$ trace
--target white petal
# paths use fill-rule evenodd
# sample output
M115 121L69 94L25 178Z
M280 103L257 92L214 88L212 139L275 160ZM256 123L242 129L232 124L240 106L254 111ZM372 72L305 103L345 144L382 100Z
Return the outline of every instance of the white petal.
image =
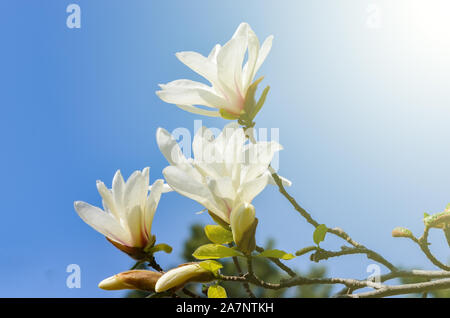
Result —
M202 161L205 159L209 159L207 158L202 158L206 155L206 151L212 140L213 142L214 138L214 135L211 130L205 127L201 127L196 133L193 140L192 147L194 158L198 161Z
M104 204L109 211L118 219L120 218L120 214L118 213L113 195L113 193L107 188L103 182L99 181L97 181L97 189L103 200Z
M182 195L187 197L199 203L209 210L226 220L227 218L226 214L218 207L216 202L209 189L206 185L197 181L195 177L191 174L182 169L178 166L170 166L163 169L163 174L166 180L171 187L176 191Z
M249 29L251 29L248 23L244 22L242 22L238 27L232 37L233 38L245 36L247 36Z
M242 201L242 202L246 202L250 203L266 186L267 185L269 180L269 176L265 175L263 175L246 183L242 185L240 190L239 195Z
M234 201L236 194L231 178L227 177L222 178L210 180L208 184L209 187L216 196L221 198L228 199L232 201Z
M276 142L272 141L270 142L258 142L255 144L250 144L246 147L245 154L246 162L249 164L253 164L264 165L268 167L275 153L283 149L281 145Z
M237 129L241 129L238 123L236 122L231 122L225 126L220 134L214 139L213 143L216 148L216 153L224 154L225 150L229 140L233 135Z
M132 242L130 234L122 228L118 222L109 214L96 207L84 202L78 201L74 203L74 205L76 211L80 217L84 221L92 227L97 231L109 238L123 245L132 246Z
M184 105L201 105L214 108L220 108L228 102L216 93L214 89L202 83L189 80L182 79L180 80L173 81L167 84L160 84L161 90L155 93L164 101L168 103Z
M251 84L255 76L255 70L257 61L259 56L260 44L258 39L256 35L250 27L248 33L248 61L244 67L243 74L243 86L244 92L245 94L247 89Z
M168 184L164 183L162 189L162 193L166 193L175 191L168 185ZM153 191L152 190L153 185L149 186L149 191Z
M177 58L183 63L197 73L205 78L213 84L213 83L217 82L217 65L212 61L220 48L216 46L213 50L208 58L207 58L200 54L196 52L180 52L176 53Z
M148 173L148 169L147 172L143 173L140 171L136 171L130 176L125 185L124 200L124 204L127 209L131 209L136 206L143 207L145 203L147 196L149 184Z
M142 213L143 211L140 206L134 206L128 213L127 217L129 230L132 236L133 240L133 246L138 247L143 247L147 244L146 236L144 236L145 230L144 225L142 221L143 217Z
M226 142L224 154L225 162L229 164L242 163L244 162L243 152L244 148L244 144L246 141L246 137L243 129L240 128L236 129L225 127L230 130L226 134L226 138L227 142Z
M164 180L158 179L153 183L151 192L147 199L144 214L144 224L145 232L148 238L149 238L151 234L151 230L153 219L163 191L164 185Z
M218 111L211 111L200 108L195 106L189 105L181 105L177 104L176 106L188 112L200 115L212 117L220 117L220 112Z
M160 150L168 162L172 165L174 165L187 162L187 160L183 154L178 144L171 134L166 130L162 128L158 128L156 134L157 143Z
M254 74L256 74L259 69L265 60L269 53L271 49L274 36L269 36L264 42L261 47L259 52L258 59L255 66Z
M247 37L236 37L229 41L220 51L217 57L218 73L219 82L220 82L222 86L227 88L226 94L227 94L231 107L233 107L232 111L237 112L241 110L243 106L243 100L244 98L242 90L242 67L247 47Z
M242 169L241 180L242 183L245 183L254 179L264 174L268 171L267 165L255 164L250 164L248 165L244 165Z
M112 191L117 208L117 212L121 214L122 215L123 214L124 204L123 199L125 188L125 183L120 171L118 169L113 179L112 186Z
M216 64L217 58L217 56L221 49L221 45L220 44L216 44L210 53L208 57L208 60ZM215 64L215 71L217 72L217 67ZM216 75L217 77L217 74Z

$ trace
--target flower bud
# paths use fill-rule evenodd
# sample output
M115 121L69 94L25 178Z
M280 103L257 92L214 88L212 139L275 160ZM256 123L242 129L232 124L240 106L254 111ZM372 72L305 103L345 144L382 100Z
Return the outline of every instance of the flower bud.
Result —
M161 276L157 282L155 287L155 291L159 293L171 289L177 289L181 288L186 284L190 282L194 282L205 283L214 280L214 274L210 271L206 270L197 263L190 263L186 264L183 264L176 268L170 270Z
M255 210L253 205L248 203L243 203L232 210L230 217L230 223L233 235L233 239L237 246L239 250L246 254L250 254L256 247L255 236L256 229L258 221L255 217Z
M159 278L163 275L162 273L146 270L131 270L124 272L120 273L105 279L99 283L98 287L105 290L111 290L134 289L155 292L155 286Z
M409 229L401 227L397 227L392 230L392 236L395 237L399 237L412 238L414 237L412 233Z
M444 212L439 213L432 215L426 215L423 220L426 227L431 228L438 228L443 229L450 225L450 211L445 210Z

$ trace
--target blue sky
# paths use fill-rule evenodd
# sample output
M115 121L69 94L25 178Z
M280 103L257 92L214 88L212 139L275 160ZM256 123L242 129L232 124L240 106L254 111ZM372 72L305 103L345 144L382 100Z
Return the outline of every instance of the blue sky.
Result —
M0 281L0 297L121 297L122 292L105 292L96 287L100 280L128 268L132 262L80 219L73 209L73 201L82 200L97 205L101 204L95 185L97 178L109 185L117 168L127 176L135 170L151 166L151 180L161 177L161 171L167 164L155 145L156 127L193 129L195 119L202 119L204 125L222 128L225 120L197 117L159 100L155 94L158 84L181 78L201 79L175 58L174 52L188 50L208 54L214 44L227 42L241 21L249 22L261 40L272 33L275 37L273 49L259 73L271 88L265 107L257 118L258 127L280 129L280 143L285 147L280 156L280 173L294 181L290 191L319 222L342 227L357 240L378 251L399 265L433 268L411 242L389 237L393 227L404 224L420 235L422 212L440 212L450 200L450 150L449 99L450 41L445 13L450 6L444 1L407 1L253 1L120 1L116 0L78 1L10 1L0 2L1 29L0 74L2 115L0 119L2 181L0 187L2 205ZM260 222L257 237L260 242L275 236L279 248L292 252L312 243L312 229L273 188L267 188L254 202ZM173 193L163 197L152 228L159 240L175 247L172 255L159 255L159 260L164 267L177 265L190 223L210 223L209 216L193 214L202 208L194 202ZM359 255L326 262L331 275L365 277L368 260ZM72 3L80 5L82 13L82 29L68 29L66 7ZM66 266L78 263L82 272L80 289L66 288ZM449 257L442 233L432 232L432 249L444 262ZM290 261L298 270L305 270L311 265L306 257ZM330 238L322 246L337 250L343 243Z

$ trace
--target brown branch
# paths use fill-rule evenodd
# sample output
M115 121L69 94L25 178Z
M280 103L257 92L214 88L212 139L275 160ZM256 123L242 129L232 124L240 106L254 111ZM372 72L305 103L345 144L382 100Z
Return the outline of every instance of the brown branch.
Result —
M436 266L444 270L449 271L450 271L450 266L448 266L439 261L431 252L429 248L428 237L429 232L429 228L427 227L426 226L423 235L416 242L419 246L428 259Z
M430 292L428 291L450 288L450 278L447 278L434 281L411 284L398 285L392 286L385 286L377 290L358 294L347 295L344 297L357 298L368 298L383 297L399 295L415 293Z
M434 281L423 283L399 285L392 286L386 285L369 280L361 280L341 278L310 278L298 276L294 278L277 283L269 283L259 279L256 275L248 273L243 276L228 276L220 275L219 280L242 283L246 282L268 289L272 289L276 290L295 286L308 285L321 285L325 284L330 285L337 284L341 284L345 286L344 292L339 294L338 297L349 297L353 298L364 297L381 297L404 294L426 292L433 290L450 288L450 271L436 271L412 270L410 271L401 271L393 272L380 276L380 281L383 282L392 279L402 277L409 277L433 279L440 279ZM357 294L350 294L355 290L367 287L376 289L373 291Z

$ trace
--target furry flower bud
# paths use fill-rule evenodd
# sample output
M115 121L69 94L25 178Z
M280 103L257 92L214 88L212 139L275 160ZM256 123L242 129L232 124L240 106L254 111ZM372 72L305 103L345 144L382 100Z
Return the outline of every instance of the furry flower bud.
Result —
M99 283L98 287L105 290L111 290L134 289L155 292L155 286L159 278L163 275L162 273L146 270L131 270L124 272L120 273L105 279Z
M205 283L214 280L214 274L210 271L206 270L197 263L190 263L184 264L176 268L170 270L161 276L157 282L155 288L155 292L163 292L170 289L177 289L182 287L186 284L190 282L196 282Z
M233 235L233 239L235 242L239 250L240 250L246 254L250 254L254 250L256 246L255 238L255 234L258 221L255 217L255 210L253 205L248 203L243 203L232 210L230 217L231 227Z

